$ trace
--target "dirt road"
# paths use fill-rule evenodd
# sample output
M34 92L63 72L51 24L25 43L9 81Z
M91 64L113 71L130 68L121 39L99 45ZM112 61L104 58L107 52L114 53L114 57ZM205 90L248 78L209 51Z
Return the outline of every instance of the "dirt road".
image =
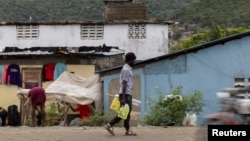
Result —
M0 141L128 141L132 140L139 141L207 141L207 128L200 126L176 127L172 126L167 128L161 127L154 127L150 126L142 127L132 127L132 129L139 135L135 136L124 136L124 129L120 127L116 127L114 130L116 135L112 136L102 127L63 127L59 126L49 127L32 127L22 126L20 127L0 127Z

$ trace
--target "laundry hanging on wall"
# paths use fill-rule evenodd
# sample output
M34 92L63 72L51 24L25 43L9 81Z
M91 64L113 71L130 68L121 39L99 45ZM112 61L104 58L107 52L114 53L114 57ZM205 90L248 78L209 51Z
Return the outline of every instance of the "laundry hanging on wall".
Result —
M10 64L7 69L6 75L5 78L6 84L18 85L16 86L20 87L22 86L21 74L20 67L20 66L16 64Z
M65 63L61 62L57 62L59 63L56 63L54 71L54 80L56 80L63 72L67 70Z
M46 81L50 81L54 80L54 75L55 65L57 64L53 63L47 63L49 64L45 64L43 67L43 80Z
M2 64L0 64L0 84L2 84L3 74L4 69L4 65Z
M5 64L3 69L2 76L2 84L6 84L9 80L9 77L7 82L6 80L7 70L9 65L10 64Z

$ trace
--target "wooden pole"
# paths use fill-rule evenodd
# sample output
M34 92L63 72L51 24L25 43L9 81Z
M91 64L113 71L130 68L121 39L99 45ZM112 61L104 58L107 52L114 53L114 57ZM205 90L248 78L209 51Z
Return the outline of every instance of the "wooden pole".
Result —
M64 119L64 126L66 126L68 114L69 108L69 104L66 104L66 108L64 112L64 116L65 114Z

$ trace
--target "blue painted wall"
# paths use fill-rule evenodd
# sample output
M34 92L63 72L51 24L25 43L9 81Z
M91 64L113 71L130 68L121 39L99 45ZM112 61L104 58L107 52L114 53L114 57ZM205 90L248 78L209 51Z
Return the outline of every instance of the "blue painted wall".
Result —
M192 94L195 90L199 90L203 95L203 101L205 105L201 114L197 118L197 123L198 125L202 123L204 119L202 118L207 114L212 113L218 111L220 107L219 106L218 100L216 97L216 93L226 88L234 87L234 78L244 78L247 80L250 76L250 37L246 35L246 37L229 41L223 44L219 44L211 47L202 49L195 52L180 55L175 58L168 58L149 64L144 67L134 70L134 73L141 76L141 119L148 112L147 99L146 97L149 96L153 98L157 98L159 96L156 91L156 88L159 88L163 93L168 94L174 87L183 86L182 90L184 94ZM115 75L105 76L104 79L104 93L108 93L108 85L110 81L114 78L118 78L120 74L113 74ZM108 101L107 97L104 98L105 106L105 111L107 112L108 105Z

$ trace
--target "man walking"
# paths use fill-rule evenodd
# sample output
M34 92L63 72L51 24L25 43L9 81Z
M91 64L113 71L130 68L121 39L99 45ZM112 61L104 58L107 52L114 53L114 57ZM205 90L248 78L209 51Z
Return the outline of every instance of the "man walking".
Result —
M129 105L129 112L127 117L128 118L124 120L124 127L126 130L125 135L134 136L137 134L130 130L130 115L132 108L132 100L133 82L133 77L132 68L134 65L136 58L135 54L131 52L130 52L125 55L125 64L124 64L120 73L119 84L120 84L119 93L119 99L121 104L120 104L121 106L127 104ZM116 115L106 126L105 124L105 128L110 134L115 135L113 130L113 126L121 121L122 119Z

